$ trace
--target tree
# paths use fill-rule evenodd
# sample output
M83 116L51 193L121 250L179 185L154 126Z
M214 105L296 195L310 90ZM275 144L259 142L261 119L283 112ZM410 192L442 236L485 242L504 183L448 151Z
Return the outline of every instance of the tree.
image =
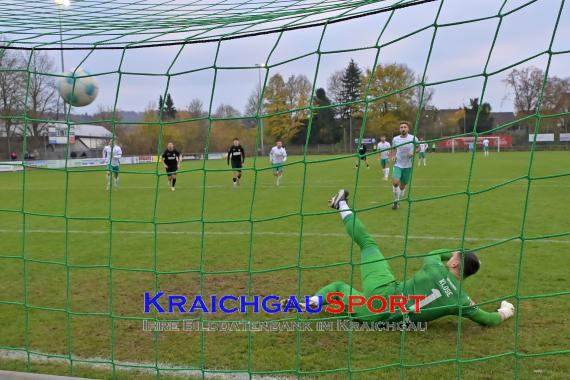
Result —
M479 106L479 98L474 98L470 100L470 107L463 107L464 114L465 115L458 120L458 129L464 133L469 133L476 130L479 133L491 130L494 126L494 119L491 115L492 108L490 104L486 102ZM476 128L475 127L475 122L479 108L480 108L479 117Z
M514 92L514 105L517 113L523 115L527 115L535 112L541 90L544 77L544 73L541 69L531 66L520 70L514 69L509 73L504 81Z
M333 108L320 108L314 111L313 110L312 132L314 128L313 136L316 135L320 143L334 143L340 140L340 136L339 129L335 121ZM331 105L331 102L323 88L319 88L316 92L313 104L316 107L326 107Z
M96 113L89 118L99 125L105 127L109 131L115 133L116 137L120 142L122 147L130 151L130 142L133 130L133 126L121 125L122 118L120 110L113 111L113 107L104 107L99 105Z
M345 70L341 80L342 85L342 89L340 92L340 102L345 103L357 101L361 98L362 82L362 71L352 58ZM353 115L360 110L360 105L356 104L341 106L341 119L348 120L349 132L349 140L351 145L353 142L353 126L352 128Z
M31 120L29 128L30 135L34 137L38 137L43 134L47 135L47 123L40 121L41 119L45 119L46 114L56 110L57 94L54 78L45 74L55 72L55 66L53 61L45 52L34 52L31 58L29 77L29 84L27 100L27 107L28 115Z
M542 90L545 75L544 71L534 66L530 66L519 70L514 68L503 81L511 88L514 94L514 102L515 110L522 115L527 115L535 112L538 106L539 97ZM565 102L570 91L570 78L561 78L553 76L546 79L541 107L541 111L566 112L568 104Z
M106 107L99 105L96 112L91 117L92 120L96 120L97 124L105 127L110 131L112 131L113 125L118 125L121 119L120 110L113 111L113 107Z
M241 116L240 112L236 109L230 105L222 103L217 107L217 108L214 113L214 116L218 118L236 118Z
M258 87L256 86L248 98L244 114L246 116L251 116L250 118L244 119L243 124L249 128L253 128L257 126L257 119L254 117L259 114L260 115L264 113L264 107L262 102L261 109L259 107L259 100L260 96Z
M342 89L340 93L341 97L341 102L352 102L360 99L362 92L362 71L352 59L351 60L346 68L341 80L342 85ZM355 112L360 109L360 105L351 105L343 107L343 115L347 118Z
M208 148L210 152L214 152L225 151L231 143L233 137L239 137L241 143L247 151L245 152L254 152L257 131L252 128L244 128L240 122L236 120L213 120L210 136L208 143Z
M1 49L0 52L0 116L6 136L7 149L8 153L12 151L11 143L12 129L15 123L14 118L21 112L23 105L25 85L25 77L22 72L15 71L22 61L21 57L16 51Z
M404 64L394 64L384 65L378 64L373 74L369 69L365 74L364 81L365 85L368 85L368 94L374 97L384 97L370 104L368 112L382 115L390 112L394 112L403 116L408 116L416 103L416 92L412 89L401 91L401 90L412 86L415 82L415 76L412 70Z
M414 92L413 101L414 111L421 107L421 112L431 109L435 108L431 104L433 98L434 92L433 88L425 87L422 94L422 86L416 86ZM418 80L419 83L419 77Z
M194 98L190 103L188 107L188 113L191 118L196 118L205 116L204 115L203 104L201 100L197 98Z
M265 108L268 114L283 112L289 110L288 105L288 90L282 76L277 73L270 78L267 84L264 95ZM266 131L272 138L282 140L288 143L299 131L300 125L294 122L290 114L286 113L272 116L264 120L264 125L267 126Z
M168 119L172 120L176 119L176 115L177 111L175 107L170 93L168 93L165 102L165 110L164 114L166 115Z
M403 64L397 64L396 63L386 65L378 64L374 72L367 70L363 80L364 86L367 86L368 91L368 95L379 99L370 103L368 107L367 122L368 133L377 135L382 134L391 135L397 133L399 120L413 120L416 114L419 101L417 90L413 85L416 83L416 77L414 73L410 68ZM424 95L424 108L425 106L425 93Z
M549 113L566 113L570 112L570 78L563 78L553 77L549 77L545 89L543 104L541 109L542 113L548 112Z
M158 106L158 110L157 112L159 116L162 114L162 120L172 120L176 119L177 110L176 109L172 98L170 94L171 93L167 93L165 101L161 94L159 97Z
M345 74L345 70L339 70L330 75L327 81L327 92L332 100L336 103L342 103L343 95L342 97L344 87L342 80Z
M310 98L311 88L311 84L308 78L304 75L291 75L288 79L285 85L286 89L287 106L290 111L297 108L303 108L308 106L308 102ZM303 119L307 117L307 110L300 110L292 113L292 118Z
M541 92L543 91L542 101L540 111L542 114L549 113L568 113L570 110L570 78L561 78L554 76L549 76L544 84L544 91L543 88L543 83L545 79L545 74L543 70L533 66L520 69L514 69L509 73L504 81L513 91L514 99L514 106L518 117L523 117L535 113L538 107ZM566 115L555 120L543 120L542 124L547 127L557 125L567 129L570 118ZM532 121L526 121L527 127L532 128Z
M176 145L188 153L200 153L204 151L208 134L208 130L210 125L209 121L205 119L194 120L188 121L188 119L199 117L203 117L205 113L199 114L194 114L192 115L186 111L179 111L178 114L180 119L186 121L178 122L175 125L180 132L180 140L175 141ZM213 128L211 132L214 132Z
M148 152L153 154L157 152L158 140L160 130L159 117L153 110L153 108L149 106L144 112L143 123L138 125L131 146L131 148L139 152Z

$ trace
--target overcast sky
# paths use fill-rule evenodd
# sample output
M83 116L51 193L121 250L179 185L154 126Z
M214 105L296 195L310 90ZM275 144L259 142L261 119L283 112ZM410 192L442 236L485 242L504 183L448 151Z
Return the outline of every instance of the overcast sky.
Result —
M66 51L64 56L66 69L72 69L79 64L90 73L111 73L97 78L100 88L99 96L92 105L73 112L94 112L99 105L112 107L116 98L120 67L122 74L116 107L123 110L142 111L168 88L178 109L185 109L193 98L199 98L208 109L211 96L213 110L221 103L229 104L243 112L248 97L258 84L258 80L279 72L285 77L294 74L305 74L314 84L315 88L327 86L327 79L335 70L343 69L352 57L363 69L372 67L378 50L374 46L384 28L380 43L385 44L405 35L434 24L440 1L398 10L388 22L389 13L384 13L331 25L325 31L322 26L299 30L222 42L215 62L216 43L166 47L127 50L121 66L121 50L85 52ZM492 41L500 21L498 17L489 20L438 28L436 34L433 26L419 33L381 48L379 54L379 63L404 63L421 75L427 67L426 74L429 82L438 82L482 73L490 53L487 72L493 74L488 78L484 99L491 103L494 111L512 111L512 99L502 81L509 70L502 69L547 50L562 0L541 0L503 18L495 45L491 52ZM446 0L437 21L437 25L496 15L504 0ZM468 102L469 97L480 97L485 79L480 77L432 86L434 93L433 104L439 108L454 108ZM566 3L553 44L553 52L570 50L570 4ZM570 77L570 53L553 55L550 68L551 75ZM548 54L543 54L530 61L520 64L516 68L532 65L545 69L548 61ZM504 12L528 3L528 0L509 0ZM274 65L268 69L257 70L254 64L267 63ZM166 73L175 74L199 69L192 73L171 76L169 82ZM50 52L59 66L59 52ZM357 48L362 50L347 52L334 52L340 50ZM434 35L433 49L427 65L429 50ZM216 73L215 89L212 87Z

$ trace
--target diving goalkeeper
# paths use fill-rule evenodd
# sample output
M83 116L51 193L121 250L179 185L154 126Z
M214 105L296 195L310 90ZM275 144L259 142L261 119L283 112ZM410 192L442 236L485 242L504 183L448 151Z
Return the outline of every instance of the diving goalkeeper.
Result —
M430 253L424 260L423 268L405 282L397 281L373 238L369 234L362 223L352 212L347 204L348 192L342 188L329 202L332 208L339 210L347 232L361 249L361 284L363 291L359 292L344 282L338 281L327 285L310 298L309 307L318 306L318 296L322 296L323 304L327 304L326 297L330 292L344 293L343 299L346 311L348 307L348 297L352 295L363 296L367 299L378 294L386 299L391 295L405 296L408 300L410 295L427 296L420 302L420 313L415 312L415 300L411 300L406 304L407 318L413 322L431 321L447 315L459 315L461 308L461 315L481 325L496 326L514 315L514 306L503 300L497 312L487 312L478 308L460 288L461 275L464 279L478 272L480 263L475 253L464 251L437 250ZM400 308L396 307L394 313L373 313L365 305L353 307L352 315L356 320L394 322L406 319ZM376 299L371 302L374 309L381 309L382 300ZM304 309L307 305L300 304Z

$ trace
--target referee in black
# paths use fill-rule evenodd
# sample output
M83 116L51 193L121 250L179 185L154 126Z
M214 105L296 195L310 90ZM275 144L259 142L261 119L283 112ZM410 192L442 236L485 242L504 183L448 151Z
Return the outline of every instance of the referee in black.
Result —
M240 144L238 137L234 138L232 146L229 148L227 156L227 164L229 165L231 159L231 167L234 169L233 174L233 185L236 186L240 184L240 180L242 175L242 171L241 169L245 161L245 153L243 148Z
M162 155L162 162L166 170L168 178L169 185L172 191L175 191L176 181L176 173L180 168L181 156L180 152L174 149L174 145L171 141L167 144L167 148Z
M357 162L356 163L355 168L358 168L360 159L366 163L366 166L369 170L369 163L368 163L366 154L367 150L366 145L362 144L359 147L358 152L359 158L357 158Z

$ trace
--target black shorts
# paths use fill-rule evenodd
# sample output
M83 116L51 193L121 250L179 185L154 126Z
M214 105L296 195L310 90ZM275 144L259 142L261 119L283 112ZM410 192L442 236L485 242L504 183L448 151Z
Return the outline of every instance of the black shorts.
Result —
M168 175L172 175L176 174L177 170L178 170L176 166L172 167L170 167L170 166L166 168L166 171Z
M241 169L242 167L242 163L241 161L237 162L235 161L231 161L231 165L233 169Z

